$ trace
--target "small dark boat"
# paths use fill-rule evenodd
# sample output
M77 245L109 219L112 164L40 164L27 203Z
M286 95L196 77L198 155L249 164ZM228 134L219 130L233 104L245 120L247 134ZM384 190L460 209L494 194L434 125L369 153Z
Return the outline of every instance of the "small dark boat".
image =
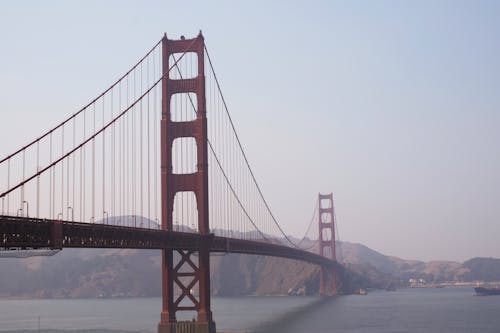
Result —
M498 287L475 287L474 289L475 291L477 296L485 296L496 295L500 295L500 288Z

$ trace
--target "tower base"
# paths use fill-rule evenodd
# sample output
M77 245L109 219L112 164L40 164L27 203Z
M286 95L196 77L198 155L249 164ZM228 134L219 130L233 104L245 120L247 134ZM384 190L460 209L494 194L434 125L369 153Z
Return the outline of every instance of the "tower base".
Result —
M202 323L194 321L181 321L177 322L163 324L161 323L158 324L158 333L216 333L215 322L207 323L209 322Z

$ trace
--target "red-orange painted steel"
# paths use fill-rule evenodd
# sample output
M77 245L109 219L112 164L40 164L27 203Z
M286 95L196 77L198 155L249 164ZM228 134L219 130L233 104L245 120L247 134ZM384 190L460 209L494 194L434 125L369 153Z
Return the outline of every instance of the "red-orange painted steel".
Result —
M169 40L165 34L162 41L163 63L162 96L161 141L161 169L162 181L161 185L162 201L162 229L166 231L173 231L173 210L175 195L181 191L192 191L196 198L198 214L198 230L201 237L197 251L178 249L182 259L174 268L172 249L163 249L162 282L162 311L158 331L168 331L171 324L176 322L176 313L185 310L197 310L197 322L207 328L209 332L215 332L215 325L213 321L210 303L210 270L209 266L210 236L208 202L208 159L204 64L204 39L201 33L195 38L191 39ZM197 150L197 171L192 174L173 174L172 161L173 140L180 137L191 137L195 139ZM195 93L197 102L197 118L191 121L175 122L171 120L171 97L177 93ZM191 78L171 79L169 73L169 59L172 54L178 53L181 58L187 52L194 52L198 57L197 77ZM194 272L187 286L182 283L180 273L182 266L189 266ZM175 299L173 292L175 283L179 288L182 295ZM190 300L193 306L180 306L181 300ZM198 284L198 298L193 294L192 289ZM197 256L197 262L190 257L196 252Z
M0 249L7 249L11 248L30 249L91 248L124 248L147 249L168 249L198 250L202 242L207 236L196 233L191 233L115 225L40 219L25 217L0 216ZM341 270L341 267L331 260L314 253L282 245L265 242L222 237L210 235L210 252L229 253L238 253L279 257L304 261L335 270ZM54 233L58 227L62 228L61 243L54 239Z
M54 221L53 226L51 231L52 237L53 249L62 249L63 239L63 225L62 221L58 220Z
M318 242L320 255L336 262L335 239L335 227L334 210L333 193L328 194L319 194L318 197L319 212L318 217L319 229L319 235ZM335 294L337 293L336 282L336 276L335 271L322 266L321 265L320 280L320 295Z

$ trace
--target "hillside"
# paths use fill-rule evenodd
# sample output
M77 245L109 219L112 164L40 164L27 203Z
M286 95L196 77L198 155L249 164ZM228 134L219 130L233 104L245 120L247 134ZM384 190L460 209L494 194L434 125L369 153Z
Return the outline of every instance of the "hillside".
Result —
M160 251L146 250L108 250L66 249L52 257L35 257L23 259L0 259L0 297L84 297L159 296L161 291L160 278ZM409 260L386 256L359 244L343 242L337 251L347 267L351 285L344 286L346 292L361 287L385 288L389 285L406 286L410 278L424 279L429 283L439 283L447 281L463 282L480 280L485 281L500 281L500 259L486 258L474 258L463 263L451 262L425 262ZM318 289L319 270L316 266L292 260L268 257L233 254L213 256L211 260L211 272L212 292L216 295L230 296L236 295L316 294Z
M472 268L479 274L474 276L470 274L471 268L466 265L466 262L462 264L458 262L448 261L433 261L427 262L412 260L406 260L399 258L390 256L386 256L363 245L346 242L343 242L341 249L344 263L349 267L356 266L368 266L399 281L398 285L406 285L409 279L423 279L430 283L455 282L463 282L479 280L493 280L488 278L487 272L491 272L487 262L482 262L482 265L478 265ZM491 276L496 276L496 280L500 279L500 272L494 271Z

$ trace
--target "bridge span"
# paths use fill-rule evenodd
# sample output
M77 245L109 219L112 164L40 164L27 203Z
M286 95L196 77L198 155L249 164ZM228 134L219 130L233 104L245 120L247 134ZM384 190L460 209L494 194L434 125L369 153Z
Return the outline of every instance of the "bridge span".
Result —
M158 326L158 333L212 333L216 331L210 303L210 253L239 253L287 258L320 265L320 294L335 294L340 283L338 273L343 267L337 262L335 251L336 225L332 193L319 195L314 215L301 241L295 241L287 234L271 209L261 190L235 128L203 36L201 32L196 38L170 39L165 35L127 72L83 108L24 146L0 160L0 250L8 251L12 249L116 248L157 249L162 251L162 309ZM318 254L311 252L301 244L311 230L316 231ZM179 322L176 315L182 311L197 312L196 322ZM136 216L139 222L133 226L106 222L112 220L123 222L126 216ZM144 222L155 221L156 228L146 228Z
M106 224L90 223L40 219L24 217L0 216L0 233L2 240L0 247L6 249L52 249L75 248L112 248L135 249L180 249L197 251L203 242L207 242L211 253L235 253L259 255L279 257L303 261L322 266L331 269L337 268L338 263L318 254L282 245L281 243L271 243L263 241L249 240L212 235L204 236L197 233L163 230L138 227L118 226Z

